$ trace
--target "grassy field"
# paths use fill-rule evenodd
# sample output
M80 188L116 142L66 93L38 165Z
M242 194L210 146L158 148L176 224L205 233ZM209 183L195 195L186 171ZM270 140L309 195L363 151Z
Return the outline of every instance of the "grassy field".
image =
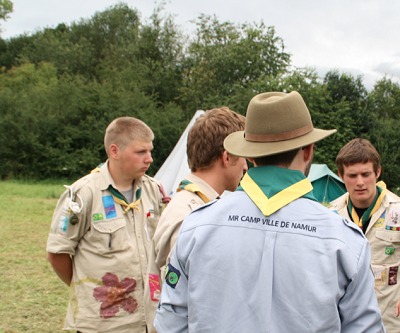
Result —
M0 288L0 333L38 332L43 333L53 333L62 332L62 328L67 305L68 289L56 276L46 259L45 247L53 210L59 196L64 189L62 184L32 184L10 181L0 181Z

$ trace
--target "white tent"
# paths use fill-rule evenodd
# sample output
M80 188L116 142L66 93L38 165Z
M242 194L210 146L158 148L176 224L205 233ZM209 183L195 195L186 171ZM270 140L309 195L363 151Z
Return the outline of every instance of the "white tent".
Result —
M168 157L160 168L155 175L154 178L161 182L167 194L172 197L175 193L178 187L181 180L183 180L186 175L190 173L190 170L187 161L186 147L187 141L187 137L190 129L196 120L200 115L204 114L204 110L198 110L193 117L187 126L174 148Z

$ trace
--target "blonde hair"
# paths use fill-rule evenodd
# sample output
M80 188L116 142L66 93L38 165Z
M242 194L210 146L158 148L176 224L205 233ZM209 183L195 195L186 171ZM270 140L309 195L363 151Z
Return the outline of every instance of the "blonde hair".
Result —
M105 133L104 140L104 144L107 155L109 154L109 148L111 144L116 144L119 148L123 149L133 141L136 140L148 142L154 140L154 134L150 127L142 121L136 118L132 117L120 117L113 120L108 126Z

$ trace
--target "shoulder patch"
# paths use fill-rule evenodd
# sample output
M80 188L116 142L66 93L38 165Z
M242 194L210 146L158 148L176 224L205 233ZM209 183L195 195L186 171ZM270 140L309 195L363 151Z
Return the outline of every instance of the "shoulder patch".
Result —
M165 281L167 284L168 285L174 289L175 289L176 286L179 280L181 274L179 270L174 267L170 264L168 264L167 273L166 271Z

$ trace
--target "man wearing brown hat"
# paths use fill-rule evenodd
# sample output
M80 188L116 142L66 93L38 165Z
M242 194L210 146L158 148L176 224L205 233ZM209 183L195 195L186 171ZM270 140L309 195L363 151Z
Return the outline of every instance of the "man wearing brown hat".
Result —
M312 161L314 144L337 131L314 129L308 109L298 92L284 93L261 93L251 100L247 110L245 131L234 132L225 139L224 147L231 154L247 158L255 164L243 178L237 191L198 209L185 220L169 265L155 321L157 332L286 332L306 333L313 332L385 332L373 288L373 277L370 268L370 250L367 241L358 228L317 202L312 193L312 186L306 176Z

